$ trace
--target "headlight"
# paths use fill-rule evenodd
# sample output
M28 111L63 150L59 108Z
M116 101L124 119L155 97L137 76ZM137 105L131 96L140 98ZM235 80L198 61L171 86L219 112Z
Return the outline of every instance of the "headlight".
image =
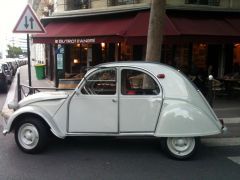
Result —
M13 101L9 103L8 104L8 108L10 109L14 109L14 110L18 109L19 105L18 102Z

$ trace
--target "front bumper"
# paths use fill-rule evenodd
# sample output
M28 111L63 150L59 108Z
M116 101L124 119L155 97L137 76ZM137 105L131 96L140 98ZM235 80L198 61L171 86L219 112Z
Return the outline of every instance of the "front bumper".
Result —
M2 122L3 130L3 135L6 135L9 131L6 129L7 125L7 119L3 118L4 119L0 122Z
M5 135L9 132L8 125L8 120L10 116L11 116L14 111L12 109L4 108L3 109L1 113L2 118L3 117L1 122L0 123L2 124L3 128L3 134Z
M221 128L223 134L224 133L227 131L227 128L225 124L224 123L223 119L219 119L220 122L222 126Z

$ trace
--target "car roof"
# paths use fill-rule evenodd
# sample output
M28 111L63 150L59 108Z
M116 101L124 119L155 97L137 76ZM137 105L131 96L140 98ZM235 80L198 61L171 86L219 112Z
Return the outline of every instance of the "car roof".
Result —
M157 62L153 62L139 61L123 61L119 62L112 62L100 64L94 67L97 68L114 67L132 67L144 69L150 71L150 72L157 68L158 70L158 68L162 68L170 70L175 70L176 72L176 69L168 65Z

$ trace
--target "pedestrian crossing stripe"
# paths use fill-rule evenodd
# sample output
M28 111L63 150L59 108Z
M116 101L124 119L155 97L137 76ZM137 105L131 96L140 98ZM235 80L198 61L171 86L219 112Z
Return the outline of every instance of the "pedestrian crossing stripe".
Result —
M235 163L239 164L240 166L240 156L231 156L233 157L228 157L228 159L229 159Z
M240 137L224 138L210 138L206 137L208 138L201 138L202 145L203 144L207 146L214 147L230 146L240 146Z

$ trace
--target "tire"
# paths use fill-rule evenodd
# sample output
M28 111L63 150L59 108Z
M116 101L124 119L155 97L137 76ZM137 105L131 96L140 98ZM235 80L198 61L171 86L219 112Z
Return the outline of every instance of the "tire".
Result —
M7 92L8 88L8 87L7 83L3 83L5 84L0 84L1 88L0 87L0 92L5 93Z
M193 137L168 137L166 138L161 138L161 146L164 151L171 157L175 159L182 160L184 160L192 158L195 154L200 144L199 138Z
M6 83L3 89L3 92L6 93L7 93L8 89L8 85Z
M31 154L35 154L41 152L46 148L48 136L49 129L47 127L39 118L34 117L30 117L21 121L16 125L15 130L15 140L17 145L23 152Z

